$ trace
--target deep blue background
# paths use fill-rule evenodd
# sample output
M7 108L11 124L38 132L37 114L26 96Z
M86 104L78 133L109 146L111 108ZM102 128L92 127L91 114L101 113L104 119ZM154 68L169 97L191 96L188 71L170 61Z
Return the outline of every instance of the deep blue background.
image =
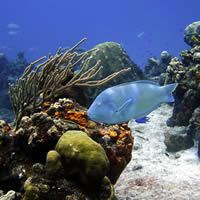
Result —
M26 56L31 60L47 54L49 52L55 52L59 46L70 46L79 40L84 37L88 38L87 42L82 46L87 49L92 47L97 44L106 41L114 41L122 44L134 61L142 66L146 61L147 58L153 55L158 56L162 50L167 50L172 54L178 56L178 52L187 48L183 40L183 35L185 26L195 21L200 20L200 0L70 0L5 0L0 0L0 52L4 52L13 57L17 51L21 50L25 51ZM10 29L6 26L11 23L19 24L20 28L16 29ZM15 31L16 35L9 35L8 31ZM143 31L145 33L140 37L138 37Z

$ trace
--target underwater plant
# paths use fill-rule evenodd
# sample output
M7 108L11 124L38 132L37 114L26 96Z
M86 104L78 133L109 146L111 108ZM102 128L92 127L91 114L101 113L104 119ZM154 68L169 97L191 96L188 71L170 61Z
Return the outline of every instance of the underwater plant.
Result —
M129 71L131 69L123 69L119 71L109 75L101 80L92 80L98 73L102 68L100 65L100 61L97 61L92 68L86 70L83 66L84 60L88 55L88 53L92 51L96 51L96 49L92 49L86 52L80 54L74 51L76 48L86 40L86 38L84 38L71 48L66 51L65 49L59 48L55 55L49 55L47 60L40 64L39 63L46 58L46 56L42 57L37 60L33 62L27 67L22 75L16 82L9 85L9 94L11 103L15 114L15 118L14 123L16 129L17 129L22 118L26 113L30 113L34 111L38 108L45 102L58 97L61 92L67 89L74 87L97 87L106 83L110 80L122 73ZM80 65L80 71L74 71L74 68Z

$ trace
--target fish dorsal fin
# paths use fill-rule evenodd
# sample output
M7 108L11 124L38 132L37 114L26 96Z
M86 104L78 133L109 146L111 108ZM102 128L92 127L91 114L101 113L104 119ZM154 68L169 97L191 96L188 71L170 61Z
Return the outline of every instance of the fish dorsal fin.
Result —
M126 109L132 104L134 100L130 98L131 99L129 99L121 105L117 111L117 112L121 112L121 111Z
M156 82L149 80L137 80L139 81L135 81L131 83L140 83L145 84L143 83L147 84L150 84L159 86L160 85Z
M139 80L137 81L133 81L120 84L114 86L111 88L115 88L120 86L124 86L132 84L137 84L135 83L140 84L141 83L142 84L146 83L144 84L150 84L159 86L159 84L153 81L147 80Z

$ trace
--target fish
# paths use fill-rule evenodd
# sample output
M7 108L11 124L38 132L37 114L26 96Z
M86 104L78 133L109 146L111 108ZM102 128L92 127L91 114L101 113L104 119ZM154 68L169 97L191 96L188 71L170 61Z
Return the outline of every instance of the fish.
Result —
M88 117L93 121L106 124L119 124L127 122L132 119L136 119L143 118L154 110L158 108L162 103L174 102L174 98L172 93L176 88L178 84L176 83L166 85L162 86L159 85L153 81L143 80L135 81L117 85L106 89L100 93L89 107L87 113Z
M19 29L20 27L18 24L14 23L9 23L8 25L7 23L7 28L10 29Z
M135 122L140 123L147 123L149 121L149 117L145 116L144 117L136 119L135 118Z
M141 38L144 34L144 32L140 32L137 36L139 38Z
M12 36L17 34L17 31L8 31L8 35Z

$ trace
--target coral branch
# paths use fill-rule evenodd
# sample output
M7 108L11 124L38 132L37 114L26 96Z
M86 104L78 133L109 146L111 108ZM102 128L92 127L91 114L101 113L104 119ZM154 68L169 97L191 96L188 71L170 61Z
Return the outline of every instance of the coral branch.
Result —
M128 71L130 69L124 69L118 72L112 74L105 78L101 80L93 80L102 68L99 60L91 69L85 70L82 64L88 53L92 51L97 51L95 49L79 54L73 51L86 40L86 37L76 44L71 48L65 52L60 47L54 56L49 55L46 61L39 63L46 58L45 56L40 58L29 65L25 70L23 74L15 83L9 85L9 92L10 98L15 115L15 121L14 121L16 129L18 128L21 119L25 114L33 112L37 108L41 106L44 101L50 100L54 98L60 94L64 90L75 86L82 87L90 87L99 86L107 82L113 78L123 73ZM81 70L74 72L74 68L79 65Z

